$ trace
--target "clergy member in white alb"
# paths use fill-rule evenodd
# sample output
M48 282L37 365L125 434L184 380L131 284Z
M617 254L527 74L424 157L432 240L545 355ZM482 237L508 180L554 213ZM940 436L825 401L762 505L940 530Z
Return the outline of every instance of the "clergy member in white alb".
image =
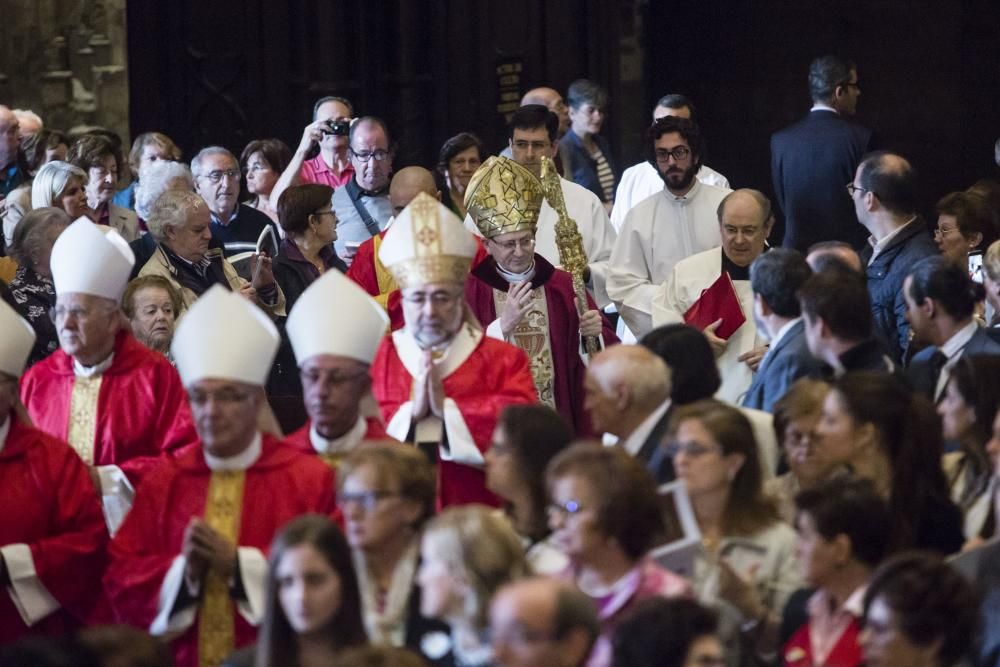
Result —
M766 241L774 222L769 200L757 190L741 189L728 194L719 209L719 228L722 239L722 246L702 252L677 263L668 280L659 288L653 303L652 326L684 322L684 314L723 273L727 272L732 280L746 320L726 341L713 334L719 325L718 320L703 330L716 356L722 383L716 394L717 398L738 405L742 396L750 387L754 371L767 349L758 338L753 313L753 295L749 278L749 267L766 248Z
M645 160L626 169L622 176L616 191L615 202L610 219L615 230L620 231L628 212L636 205L647 198L664 190L664 183L655 164L655 160ZM693 105L687 97L679 94L667 94L659 100L653 111L653 121L666 116L674 116L693 120ZM695 176L700 182L729 190L730 186L728 179L718 172L702 163Z
M621 229L611 259L607 289L623 320L634 337L640 338L652 329L652 300L658 288L668 277L677 262L696 253L718 246L721 242L718 223L718 206L729 191L702 183L694 177L700 168L703 142L698 127L691 120L668 116L656 121L650 129L648 141L652 144L658 170L666 186L660 194L647 198L629 212ZM622 339L626 341L631 338L626 334Z
M235 649L254 642L263 611L266 555L275 533L289 520L306 513L331 514L335 509L333 471L317 457L305 454L258 430L257 415L266 398L263 389L281 340L276 328L264 312L244 298L216 284L194 303L179 325L171 347L190 400L200 443L161 463L139 487L132 511L111 544L112 561L104 582L119 619L171 641L176 665L218 665Z
M370 396L371 386L369 367L389 325L389 318L384 308L355 282L338 271L328 271L299 297L288 318L286 328L298 363L309 421L297 431L286 437L285 441L302 451L319 455L334 468L343 457L363 442L388 439L380 416L362 414L363 399Z

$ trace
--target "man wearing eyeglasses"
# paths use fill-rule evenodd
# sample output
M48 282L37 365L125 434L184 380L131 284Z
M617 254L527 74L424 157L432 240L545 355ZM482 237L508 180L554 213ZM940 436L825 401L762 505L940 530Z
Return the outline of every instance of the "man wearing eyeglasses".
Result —
M263 229L270 227L277 239L277 228L268 216L248 205L239 202L241 172L237 158L229 151L222 147L213 146L202 149L192 160L191 168L195 183L195 190L207 203L211 217L210 226L213 242L223 247L226 256L254 250Z
M587 355L581 337L603 338L604 345L619 342L609 323L588 294L584 314L579 314L571 275L556 268L535 250L536 225L543 194L541 182L529 171L513 161L502 157L490 157L474 175L466 191L466 206L484 239L488 258L474 268L466 285L466 298L473 312L486 328L486 335L515 344L528 355L539 400L565 416L578 436L592 435L590 416L583 407Z
M704 145L700 129L693 121L681 117L667 116L655 121L648 131L647 141L651 152L650 158L665 185L663 191L638 203L626 216L611 258L608 282L608 292L630 332L623 335L623 340L642 337L652 329L652 302L658 286L667 280L675 264L682 259L720 245L721 240L717 212L718 207L729 190L698 181L697 176L702 164Z
M489 447L499 414L506 405L536 403L537 395L525 352L512 345L486 336L465 302L464 286L478 245L451 210L426 193L420 193L396 218L380 247L379 257L400 286L405 327L384 338L371 366L373 392L380 406L390 437L419 446L438 467L438 507L468 503L501 504L498 498L485 488L484 453Z
M350 126L349 143L349 152L354 174L344 187L336 189L332 198L332 205L338 219L337 238L334 244L337 254L350 266L359 245L385 229L392 215L392 206L387 192L392 172L393 153L388 128L382 120L373 116L364 116Z
M854 64L835 56L828 55L813 60L809 70L809 89L813 104L808 116L771 136L771 162L773 183L778 204L785 217L784 247L794 248L805 254L814 243L833 240L846 242L859 249L865 242L864 229L859 226L849 197L844 196L843 184L851 179L864 154L870 149L873 132L849 119L855 114L860 91L857 69Z

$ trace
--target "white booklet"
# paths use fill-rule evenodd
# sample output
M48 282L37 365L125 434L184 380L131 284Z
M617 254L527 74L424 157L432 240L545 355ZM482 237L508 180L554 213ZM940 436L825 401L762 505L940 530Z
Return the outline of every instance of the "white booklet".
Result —
M663 521L663 530L650 552L651 558L659 565L678 575L689 579L693 576L695 559L702 549L701 535L684 482L679 480L659 486L658 493Z

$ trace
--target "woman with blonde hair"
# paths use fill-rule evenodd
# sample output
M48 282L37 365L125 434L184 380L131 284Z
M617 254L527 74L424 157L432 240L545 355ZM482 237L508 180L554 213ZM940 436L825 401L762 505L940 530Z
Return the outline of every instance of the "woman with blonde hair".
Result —
M61 208L74 220L89 213L85 189L88 177L83 169L63 161L52 161L43 165L36 175L32 186L31 205L32 209L51 207Z
M429 523L422 538L421 549L422 562L418 574L418 581L422 588L421 614L447 622L451 628L451 635L430 635L422 641L421 652L432 662L443 665L484 666L492 664L492 651L488 634L488 611L491 598L501 586L526 574L526 563L520 539L505 517L488 507L479 505L449 507Z

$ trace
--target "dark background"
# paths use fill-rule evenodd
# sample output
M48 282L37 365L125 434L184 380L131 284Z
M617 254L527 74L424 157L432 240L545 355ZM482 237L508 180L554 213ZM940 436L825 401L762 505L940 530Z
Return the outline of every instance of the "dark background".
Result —
M276 135L295 149L316 98L332 93L350 98L359 112L385 117L400 149L395 165L434 165L442 141L460 131L474 131L495 151L505 143L498 63L521 63L520 79L512 85L521 92L538 85L550 85L564 92L571 81L584 76L604 84L612 95L605 131L615 149L619 170L641 159L641 138L656 99L666 92L682 92L694 99L708 143L707 163L727 176L734 187L756 187L770 194L769 135L802 116L810 107L806 79L809 61L826 52L841 53L857 62L861 88L857 119L874 128L880 146L897 150L912 160L920 175L923 209L929 213L940 196L996 172L992 145L1000 133L1000 3L989 0L895 1L728 0L723 2L556 0L311 0L284 3L271 0L176 1L128 4L131 133L161 129L178 141L188 158L206 144L222 144L238 154L250 139Z

